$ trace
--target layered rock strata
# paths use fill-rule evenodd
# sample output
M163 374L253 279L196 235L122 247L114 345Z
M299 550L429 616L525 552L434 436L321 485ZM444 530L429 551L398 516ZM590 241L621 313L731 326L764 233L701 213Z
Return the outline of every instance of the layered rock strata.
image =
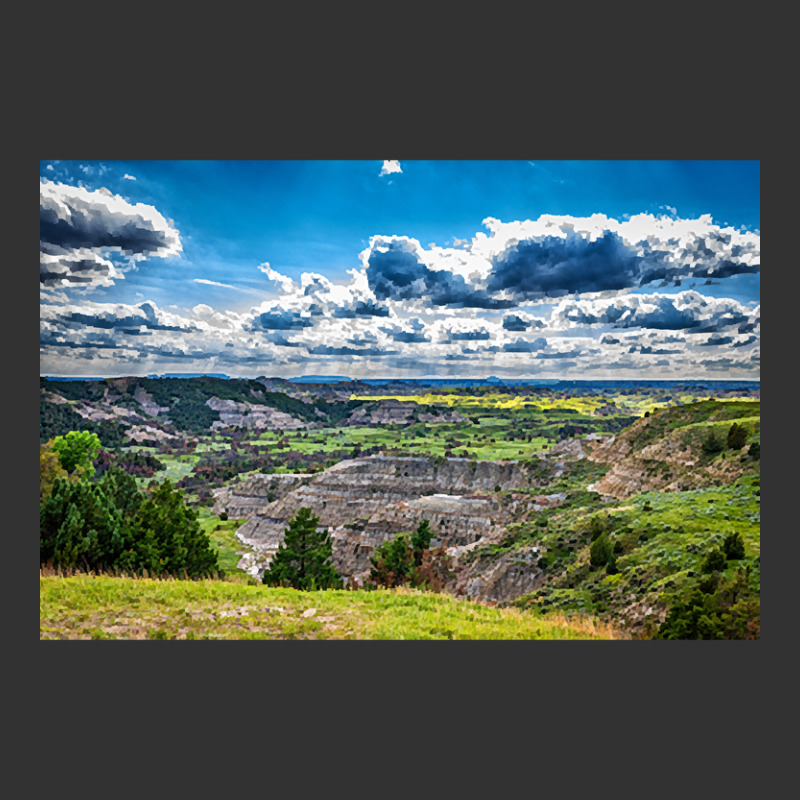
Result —
M272 429L291 430L308 427L307 423L286 413L264 405L222 399L214 397L206 401L206 405L213 410L219 412L220 420L212 422L211 428L232 427L239 427L257 429Z
M431 546L444 546L455 559L479 544L503 539L507 522L564 501L566 494L533 496L512 491L531 486L531 468L519 462L485 462L456 459L395 458L374 456L367 458L344 461L315 476L305 476L291 485L287 479L283 496L265 504L265 492L270 480L280 476L258 476L258 481L216 492L219 505L253 514L236 535L256 553L239 566L259 578L283 538L287 523L301 507L309 507L320 517L320 525L328 528L333 542L334 564L342 576L362 582L369 574L371 557L378 546L402 532L412 532L426 518L436 534ZM505 599L508 592L529 591L532 577L523 578L519 562L502 558L489 577L479 580L477 571L463 579L463 592L472 596Z

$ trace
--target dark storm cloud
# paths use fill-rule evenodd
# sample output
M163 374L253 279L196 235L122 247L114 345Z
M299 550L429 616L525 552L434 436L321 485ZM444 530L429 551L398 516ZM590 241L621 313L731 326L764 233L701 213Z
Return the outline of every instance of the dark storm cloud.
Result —
M597 213L589 218L543 215L537 220L502 222L491 217L483 221L491 230L491 237L473 240L472 247L486 254L491 268L481 285L490 295L500 292L519 301L565 296L569 294L611 292L637 288L649 283L677 286L686 278L722 279L740 274L757 274L760 270L760 237L756 235L719 227L708 214L695 219L667 219L646 214L636 215L621 223ZM484 247L487 241L495 245L490 248Z
M105 216L101 213L72 215L69 220L59 218L55 210L47 208L40 208L40 240L52 254L56 248L67 251L85 248L94 248L103 249L114 248L126 254L142 254L155 253L169 244L163 231L146 229L138 226L133 220L115 221L113 215Z
M180 326L161 324L156 321L134 315L123 316L119 317L100 315L93 315L74 312L62 317L63 323L70 327L79 327L86 326L107 329L121 329L142 326L151 330L174 331L183 331L187 332L197 330L194 326Z
M495 308L506 308L516 305L514 301L490 297L486 292L469 285L461 275L445 270L432 270L420 261L412 244L404 240L382 241L370 251L366 266L366 271L369 287L378 300L408 300L423 299L431 305L490 309Z
M73 309L67 307L52 305L41 305L40 310L41 332L54 327L71 334L82 333L89 337L97 334L93 329L130 333L139 333L142 328L151 331L183 332L188 333L195 332L199 329L187 320L172 318L181 324L171 324L151 302L144 302L137 306L125 305L99 305L91 304Z
M640 272L639 259L617 234L607 231L602 237L593 240L575 233L568 234L565 238L551 236L536 240L521 241L511 245L495 259L492 271L488 278L487 288L490 293L510 291L515 297L528 300L545 297L555 297L578 292L597 292L624 289L636 284Z

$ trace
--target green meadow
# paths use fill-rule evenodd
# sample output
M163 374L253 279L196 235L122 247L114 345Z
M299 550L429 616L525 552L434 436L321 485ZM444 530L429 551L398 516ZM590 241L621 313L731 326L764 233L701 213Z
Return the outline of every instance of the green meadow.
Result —
M247 639L448 640L481 639L513 640L528 639L605 639L626 637L608 625L580 616L544 617L538 613L509 608L493 608L445 595L406 589L301 591L219 580L184 581L77 574L70 576L40 575L40 639Z

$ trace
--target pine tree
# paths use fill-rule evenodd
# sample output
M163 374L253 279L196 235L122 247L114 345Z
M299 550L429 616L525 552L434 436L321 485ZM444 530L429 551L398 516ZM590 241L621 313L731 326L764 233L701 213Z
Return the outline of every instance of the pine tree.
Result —
M737 560L745 558L745 551L743 539L739 532L733 532L727 535L722 545L722 550L727 560Z
M423 551L429 549L433 534L430 528L429 521L423 518L419 524L417 529L411 538L411 543L413 551L415 565L418 567L421 563Z
M303 590L342 588L342 580L332 563L332 542L326 529L318 530L319 519L309 508L299 508L295 517L291 519L285 533L285 537L264 575L262 581L266 585L290 587Z
M613 545L607 533L603 531L590 547L590 562L593 567L601 567L606 565L613 555Z
M743 448L746 442L747 436L747 429L734 422L729 429L727 435L727 446L732 449L739 450Z
M405 584L413 578L415 573L414 550L408 533L400 533L394 538L384 542L376 548L374 557L371 558L371 571L368 579L370 583L380 586L392 587Z

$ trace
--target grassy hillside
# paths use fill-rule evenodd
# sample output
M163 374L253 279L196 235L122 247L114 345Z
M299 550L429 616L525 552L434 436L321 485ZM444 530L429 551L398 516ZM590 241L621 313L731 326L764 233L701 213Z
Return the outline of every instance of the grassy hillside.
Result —
M582 617L569 618L510 609L491 608L446 596L405 589L366 591L332 590L309 592L211 580L195 581L141 579L86 575L65 577L40 575L40 639L488 639L600 639L625 638L610 627Z
M541 588L512 602L515 607L593 614L644 636L656 635L670 610L683 605L686 614L713 619L705 632L727 638L752 638L760 629L760 402L706 400L651 412L594 452L595 468L612 468L607 477L594 478L586 460L574 463L559 487L569 495L566 504L539 513L532 519L510 525L502 543L478 546L470 558L496 559L510 552L539 548L539 567L545 572ZM727 436L733 421L745 431L738 445L731 445ZM744 552L728 558L721 555L733 536ZM619 501L600 496L612 486ZM712 432L717 444L707 445Z

